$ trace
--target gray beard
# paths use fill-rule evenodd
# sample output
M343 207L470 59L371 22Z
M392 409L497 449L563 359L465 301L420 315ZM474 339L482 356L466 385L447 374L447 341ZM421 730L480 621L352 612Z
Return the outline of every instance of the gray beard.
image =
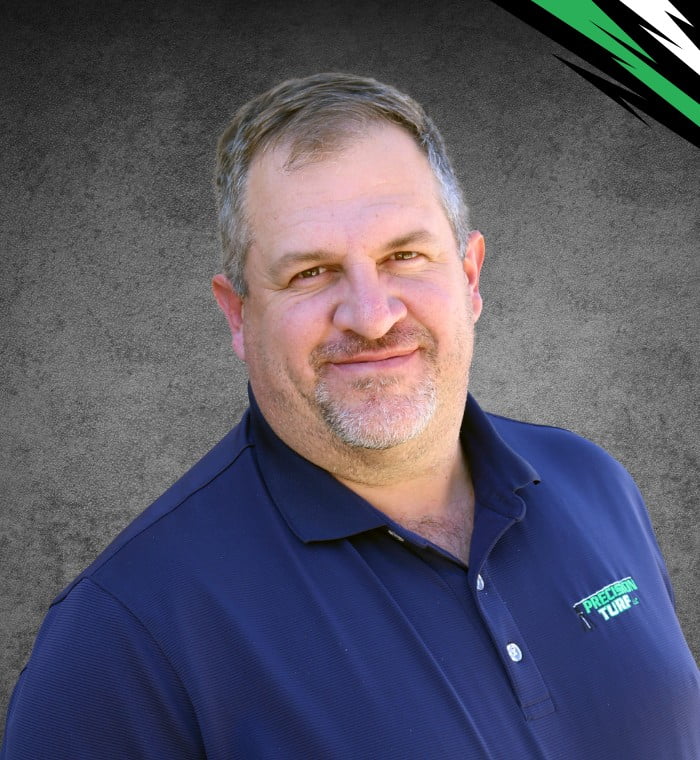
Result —
M333 396L323 378L319 380L315 390L315 399L323 419L333 435L350 447L374 450L385 450L404 443L418 436L426 429L437 408L437 394L434 379L430 377L423 380L412 392L398 395L391 392L391 388L399 382L394 377L360 379L351 386L355 392L364 394L357 404L345 405L343 400Z

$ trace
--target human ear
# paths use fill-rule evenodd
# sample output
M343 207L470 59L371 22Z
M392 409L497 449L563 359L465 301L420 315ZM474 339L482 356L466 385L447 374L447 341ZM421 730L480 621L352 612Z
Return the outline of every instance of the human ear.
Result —
M468 281L469 295L471 299L474 318L474 322L478 319L481 313L483 304L479 289L479 277L485 254L485 242L482 234L478 231L474 230L469 235L463 261L463 268Z
M215 298L226 318L232 335L232 345L236 355L245 362L245 354L243 332L243 318L244 306L243 299L234 289L228 278L223 274L216 274L212 280L212 289Z

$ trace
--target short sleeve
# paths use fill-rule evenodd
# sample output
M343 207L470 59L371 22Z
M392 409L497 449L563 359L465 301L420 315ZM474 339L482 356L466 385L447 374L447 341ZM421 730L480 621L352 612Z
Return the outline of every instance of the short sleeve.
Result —
M205 757L195 714L183 685L164 654L143 625L117 600L88 579L83 579L59 602L52 606L40 630L31 656L17 683L10 704L0 760L103 760L132 758L181 760Z

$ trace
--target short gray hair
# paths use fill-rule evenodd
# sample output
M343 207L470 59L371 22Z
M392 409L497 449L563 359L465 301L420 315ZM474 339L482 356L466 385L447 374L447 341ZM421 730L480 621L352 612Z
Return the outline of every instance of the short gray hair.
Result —
M321 159L368 124L386 122L400 126L413 136L418 146L425 155L438 182L443 207L454 234L460 256L464 255L469 232L468 212L459 183L447 154L443 138L432 121L416 101L393 87L372 79L341 73L321 73L299 79L287 80L252 99L238 110L218 142L216 173L218 215L223 257L223 271L240 297L247 295L244 270L252 236L246 210L246 188L249 169L256 154L282 143L289 144L290 153L285 166L289 168L313 160Z

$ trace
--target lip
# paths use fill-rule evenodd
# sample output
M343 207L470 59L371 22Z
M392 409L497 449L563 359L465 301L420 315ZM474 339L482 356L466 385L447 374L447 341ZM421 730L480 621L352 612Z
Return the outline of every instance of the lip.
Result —
M331 362L331 366L343 371L380 371L385 369L389 370L398 369L411 361L418 353L419 349L416 348L412 349L398 350L394 349L390 351L358 354L346 359Z

